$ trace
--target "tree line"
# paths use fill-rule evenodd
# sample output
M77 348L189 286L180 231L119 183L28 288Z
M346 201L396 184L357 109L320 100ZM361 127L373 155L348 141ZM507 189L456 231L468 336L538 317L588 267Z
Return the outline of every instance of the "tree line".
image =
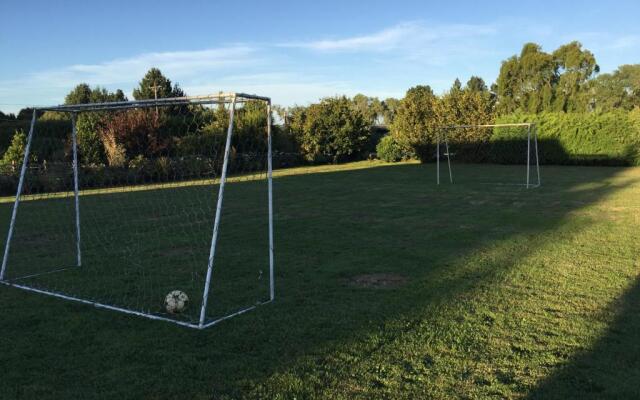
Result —
M381 158L391 161L412 157L428 160L439 128L446 125L463 124L488 124L509 115L538 115L554 113L600 114L614 112L631 112L640 113L640 64L621 66L613 72L601 74L595 55L575 41L561 46L550 53L545 52L540 45L526 42L520 53L502 61L497 81L489 86L481 77L473 76L463 85L458 78L445 93L438 95L427 85L418 85L409 89L402 99L387 98L383 100L359 94L350 99L345 97L328 98L306 107L293 107L286 110L285 127L296 140L305 159L315 162L338 161L366 156L371 149L370 142L377 141L375 125L384 125L391 133L381 139L375 150ZM483 143L490 140L495 132L487 129L465 129L450 131L450 141ZM615 127L603 127L602 135L611 135ZM562 117L548 117L554 121L561 121Z
M412 157L428 160L439 127L452 124L487 124L508 116L558 114L640 113L640 64L622 66L610 73L601 73L594 54L575 40L547 53L536 43L526 43L519 53L503 61L496 81L489 86L481 77L473 76L463 84L457 78L446 92L437 95L429 85L417 85L408 90L403 98L380 99L364 95L328 97L307 106L274 107L282 123L274 127L275 150L282 156L291 155L283 164L337 162L368 158L375 152L382 158L391 161ZM174 107L160 112L131 112L106 118L104 113L82 113L78 121L78 138L82 164L122 167L161 155L182 156L199 152L203 141L218 143L223 136L228 117L223 109L206 109L199 107ZM184 91L155 68L151 68L132 92L135 100L185 96ZM259 124L266 123L263 110L257 105L251 105L238 111L239 136L255 147L265 138ZM128 100L122 90L112 91L79 83L65 98L65 104L89 103ZM485 129L465 129L452 133L451 140L461 142L488 142L495 132ZM24 144L24 135L15 135L10 151L5 151L2 164L16 165L16 155ZM16 115L0 114L3 121L30 119L30 109L23 109ZM68 158L68 146L61 145L57 152L50 152L40 158ZM43 123L69 118L61 113L46 113L38 119ZM609 136L613 129L604 129Z

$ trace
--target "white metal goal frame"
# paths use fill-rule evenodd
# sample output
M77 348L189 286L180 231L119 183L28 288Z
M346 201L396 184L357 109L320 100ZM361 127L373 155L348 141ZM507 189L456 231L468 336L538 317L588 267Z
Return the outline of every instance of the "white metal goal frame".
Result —
M259 306L275 300L274 255L272 161L271 98L250 94L231 92L202 96L191 96L145 100L66 105L34 108L29 129L7 236L0 272L0 284L28 291L51 296L137 316L169 322L191 328L202 329L210 327L223 321L252 310ZM55 291L45 290L16 282L17 280L27 278L27 276L6 279L6 273L12 239L29 159L31 146L35 135L35 125L38 113L46 111L63 112L70 114L72 126L72 147L73 157L72 162L75 205L75 231L77 259L77 267L82 267L81 217L79 193L81 189L78 183L78 152L76 122L78 114L83 112L132 109L188 105L217 105L229 105L229 123L227 129L221 174L219 180L218 194L213 225L205 282L203 289L198 323L177 320L153 314L76 297ZM262 301L211 321L206 321L206 310L211 284L224 194L230 155L234 124L234 113L237 105L249 101L261 101L266 103L267 115L267 157L268 207L269 295L268 300ZM29 278L51 272L28 276Z
M445 151L444 155L446 156L450 183L453 184L453 174L451 164L451 154L449 148L448 131L455 129L478 129L501 128L526 128L527 135L526 166L526 174L525 183L515 184L516 185L525 186L527 189L532 188L537 188L541 186L541 177L540 172L537 129L535 123L507 123L505 124L491 124L469 125L449 125L438 128L436 136L437 145L436 148L436 180L438 185L440 185L440 148L442 141L445 147ZM537 183L531 183L531 153L532 147L534 151L536 173Z

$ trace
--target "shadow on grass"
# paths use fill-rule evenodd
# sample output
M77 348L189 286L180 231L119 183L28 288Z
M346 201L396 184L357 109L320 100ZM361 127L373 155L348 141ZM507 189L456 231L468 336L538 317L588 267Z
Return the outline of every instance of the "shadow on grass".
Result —
M585 172L578 168L547 168L554 184L532 191L515 187L490 187L479 185L457 185L437 188L431 181L432 165L401 165L364 170L282 177L275 180L277 302L203 332L148 321L8 289L0 289L0 304L11 304L11 310L4 309L0 338L0 376L9 384L0 388L17 398L194 398L241 397L251 390L254 397L272 397L278 393L311 397L324 387L339 385L340 374L346 374L352 364L384 349L385 345L425 321L431 311L456 301L468 291L491 285L546 240L544 234L559 228L571 212L594 203L618 189L619 185L608 183L621 169L601 168ZM391 290L362 289L348 284L348 278L363 273L391 273L407 276L409 285ZM488 249L498 249L497 254L471 267L464 265L465 258ZM488 174L501 174L511 166L467 166L476 173L484 168ZM286 376L275 384L257 389L276 373ZM569 189L585 185L579 192ZM337 360L335 349L342 348Z
M589 399L615 398L620 399L640 399L640 281L636 281L622 296L610 306L611 311L616 317L607 330L592 347L573 358L555 373L543 382L530 394L529 399L566 399L570 398Z
M448 144L453 161L466 162L470 163L521 164L525 163L528 150L528 144L526 139L504 139L486 142L477 142L453 141ZM576 149L568 150L558 139L542 138L538 140L539 154L540 165L573 165L596 166L630 166L635 164L636 152L634 145L627 146L621 153L616 155L605 153L590 154L586 153L576 153ZM434 161L436 156L436 149L434 145L430 144L419 150L423 160ZM534 145L532 141L531 156L532 165L536 163ZM443 149L442 158L446 159L445 150Z

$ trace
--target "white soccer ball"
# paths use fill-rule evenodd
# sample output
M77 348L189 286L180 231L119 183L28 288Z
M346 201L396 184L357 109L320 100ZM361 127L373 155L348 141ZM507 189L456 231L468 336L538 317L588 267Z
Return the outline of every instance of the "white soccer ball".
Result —
M174 314L182 312L186 307L189 301L188 296L183 292L179 290L174 290L167 295L165 299L165 306L168 313Z

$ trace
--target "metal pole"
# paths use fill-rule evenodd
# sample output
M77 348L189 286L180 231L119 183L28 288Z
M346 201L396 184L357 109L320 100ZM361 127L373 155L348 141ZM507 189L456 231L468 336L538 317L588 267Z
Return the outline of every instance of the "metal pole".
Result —
M445 138L444 136L446 149L448 165L450 179L450 183L453 183L452 177L452 173L450 159L450 153L448 145L448 138L445 131Z
M268 147L268 198L269 220L269 265L270 287L270 300L273 301L275 297L274 272L274 247L273 224L273 205L272 170L272 147L271 116L271 103L267 102L267 125Z
M441 184L440 183L440 161L439 157L440 149L440 134L439 130L436 134L437 138L437 185Z
M33 137L37 111L34 108L31 123L26 145L25 148L25 152L21 169L20 176L13 208L12 213L9 230L7 236L2 264L0 271L0 282L4 279L7 264L11 241L13 234L16 218L22 192L31 146Z
M538 186L542 185L541 184L541 180L539 163L538 144L538 138L537 127L538 126L534 125L534 142L535 148L536 162L536 166L538 182Z
M81 241L80 218L79 192L78 175L78 162L77 139L76 116L76 112L71 113L72 127L72 135L73 157L74 190L76 222L76 236L77 258L77 266L81 267Z
M203 329L206 311L214 260L222 205L227 172L233 129L236 98L234 94L231 102L229 114L229 122L227 135L222 169L214 223L210 252L204 289L199 323L199 327Z
M528 125L527 130L527 171L526 182L526 186L527 190L529 188L530 174L530 152L531 132L531 125Z

